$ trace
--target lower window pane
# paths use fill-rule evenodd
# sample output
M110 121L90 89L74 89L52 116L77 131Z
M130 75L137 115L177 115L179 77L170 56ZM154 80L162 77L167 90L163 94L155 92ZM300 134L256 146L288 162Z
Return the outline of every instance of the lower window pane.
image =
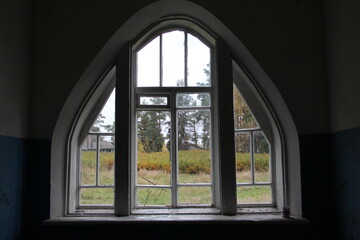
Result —
M97 145L96 136L94 135L88 135L83 142L82 146L81 147L81 185L95 185L96 179L96 163Z
M210 205L211 203L211 187L179 187L178 192L178 200L180 205L194 205L203 204Z
M245 203L271 203L272 201L272 193L271 186L239 186L241 187L237 187L237 200L238 204Z
M256 132L254 135L254 150L255 172L255 181L256 183L263 182L270 182L270 162L269 145L263 133L261 132Z
M142 206L152 206L156 205L165 206L170 206L171 204L171 190L167 188L137 188L137 205L141 207Z
M113 185L114 183L114 162L115 156L114 151L114 147L111 140L110 140L110 137L106 137L109 138L109 139L103 140L100 143L105 145L105 143L110 146L106 149L103 145L100 149L100 173L99 171L100 177L100 184L103 185Z
M252 178L251 173L251 163L250 142L250 133L248 132L245 132L241 133L236 133L235 136L235 143L236 165L236 175L237 183L251 183Z
M80 192L80 204L83 205L113 205L114 203L114 189L112 188L82 188Z
M136 183L139 185L170 185L171 178L170 175L171 168L170 153L170 142L169 138L170 122L170 113L167 111L154 111L150 110L148 111L137 111L137 118L138 119L137 126L137 176Z
M180 183L211 183L211 133L210 110L179 110L177 115L178 121L177 131L178 149L178 174L179 172L178 181Z

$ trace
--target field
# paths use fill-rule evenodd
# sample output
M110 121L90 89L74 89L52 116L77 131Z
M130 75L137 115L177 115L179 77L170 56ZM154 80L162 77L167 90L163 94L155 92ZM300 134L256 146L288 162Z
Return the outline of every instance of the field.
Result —
M138 163L137 184L142 185L170 185L170 172L171 168L170 161L169 152L142 153L138 153ZM190 150L186 151L179 151L178 159L179 183L210 183L211 179L210 173L211 171L209 151L203 150ZM138 188L138 205L167 205L171 204L171 191L167 188ZM210 187L181 187L178 192L179 204L209 204L211 201L211 191ZM269 186L252 186L250 187L238 187L237 198L239 203L258 202L271 202L271 190ZM104 189L97 188L93 189L81 189L81 204L112 204L114 199L113 188L106 188ZM95 185L96 171L95 151L84 151L82 154L82 159L81 180L83 185ZM100 185L109 185L113 184L114 180L113 168L114 164L114 153L102 152L100 156L99 181ZM237 172L236 177L238 183L251 183L250 153L236 153L236 168ZM255 154L255 182L269 182L269 162L267 154Z

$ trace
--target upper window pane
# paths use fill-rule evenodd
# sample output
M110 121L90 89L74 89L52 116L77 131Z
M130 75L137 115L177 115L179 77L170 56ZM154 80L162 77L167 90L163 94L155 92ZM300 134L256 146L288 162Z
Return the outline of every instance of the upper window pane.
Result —
M114 89L102 109L100 113L97 117L92 126L90 129L90 132L104 133L108 133L108 132L112 133L115 132L115 89Z
M211 86L210 71L210 48L207 46L197 38L190 34L187 34L188 51L187 58L187 68L188 74L187 78L188 86L194 86L207 87Z
M189 94L185 93L183 94L177 94L177 100L176 105L181 108L184 107L184 108L193 107L210 107L210 94L208 93L199 93Z
M149 43L140 50L137 54L137 87L160 87L160 37L157 37Z
M162 47L163 69L163 73L162 86L167 87L180 87L185 86L184 76L185 70L185 49L184 45L185 39L183 31L173 31L162 34Z
M239 129L256 128L258 127L258 125L250 110L242 96L236 86L234 84L233 88L233 92L234 112L234 123L235 129Z
M140 99L140 105L147 106L164 106L168 105L168 99L167 97L153 96L141 96Z

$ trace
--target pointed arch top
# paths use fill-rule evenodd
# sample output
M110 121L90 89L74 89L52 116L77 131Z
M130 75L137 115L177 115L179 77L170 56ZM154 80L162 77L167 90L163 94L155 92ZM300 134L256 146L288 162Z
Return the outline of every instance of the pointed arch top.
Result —
M240 84L249 90L249 94L258 98L261 105L268 110L266 114L268 118L273 120L272 125L278 129L279 133L276 140L283 149L283 154L285 173L283 177L292 187L285 187L288 203L292 216L302 217L301 201L300 160L298 136L295 124L283 98L277 88L252 55L235 35L211 13L202 7L192 2L180 0L162 0L151 4L140 10L129 19L118 29L101 50L80 77L66 101L59 116L53 133L52 142L51 165L51 218L63 217L66 207L66 185L67 171L66 166L69 156L67 149L69 145L69 135L79 117L79 113L84 107L84 103L95 87L100 86L107 88L112 84L114 73L112 68L117 55L121 49L127 46L128 42L135 39L143 32L167 19L172 18L184 19L188 21L187 27L198 28L199 25L215 36L221 36L222 41L227 44L231 51L234 61L234 78L242 79Z

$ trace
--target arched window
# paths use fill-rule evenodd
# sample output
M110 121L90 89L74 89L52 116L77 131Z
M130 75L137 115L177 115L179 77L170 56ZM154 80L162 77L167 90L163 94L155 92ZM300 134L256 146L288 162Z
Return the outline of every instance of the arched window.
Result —
M63 141L54 133L52 157L52 179L59 179L53 181L51 206L52 217L63 216L101 214L119 215L177 213L206 213L234 215L242 211L268 210L277 212L290 209L292 215L301 216L301 205L297 157L289 158L298 154L297 143L288 147L294 133L284 133L283 129L294 129L286 126L286 111L278 115L279 111L264 93L264 83L259 84L251 73L237 57L238 53L222 37L196 20L186 17L175 17L161 20L121 44L121 48L117 48L116 57L97 79L84 96L73 115L66 112L59 117L58 125L63 125L62 118L69 118L69 134L64 134ZM56 190L55 186L61 186L62 191Z

